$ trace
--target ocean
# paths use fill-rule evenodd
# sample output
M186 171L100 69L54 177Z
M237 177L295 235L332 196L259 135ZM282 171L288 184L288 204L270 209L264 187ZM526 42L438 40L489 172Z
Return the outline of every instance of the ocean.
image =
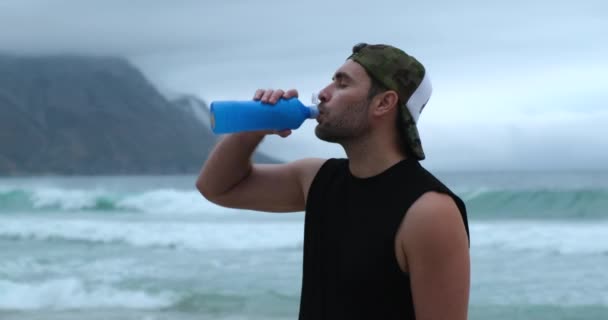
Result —
M303 213L277 214L227 209L209 203L194 189L195 176L46 177L0 178L0 320L105 319L146 320L179 319L297 319L302 265ZM472 267L470 319L608 319L608 172L438 172L438 176L465 200L469 211Z

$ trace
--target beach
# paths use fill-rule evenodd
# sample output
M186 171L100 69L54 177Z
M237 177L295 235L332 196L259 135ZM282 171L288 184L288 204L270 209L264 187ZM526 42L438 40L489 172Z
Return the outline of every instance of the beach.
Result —
M297 319L302 267L303 213L276 214L223 208L207 202L194 188L195 176L42 177L0 178L0 318L5 320L62 319L131 319L135 320L186 319ZM442 172L437 174L468 204L471 241L471 275L470 319L603 319L608 318L608 209L608 172Z

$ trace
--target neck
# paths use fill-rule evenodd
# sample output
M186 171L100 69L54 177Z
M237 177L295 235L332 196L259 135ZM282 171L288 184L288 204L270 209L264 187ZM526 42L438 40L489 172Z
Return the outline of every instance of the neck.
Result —
M389 139L375 139L371 137L368 139L358 139L356 143L354 142L342 144L349 160L349 168L352 174L357 177L362 178L370 177L379 174L402 160L406 159L405 155L395 143Z

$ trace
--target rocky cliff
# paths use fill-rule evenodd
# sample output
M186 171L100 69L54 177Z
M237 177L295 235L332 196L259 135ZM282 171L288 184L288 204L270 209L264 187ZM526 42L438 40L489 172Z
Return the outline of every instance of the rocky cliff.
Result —
M83 175L120 174L166 174L197 173L217 138L209 129L207 107L204 102L193 96L183 95L169 99L161 94L138 70L127 61L121 58L68 56L22 57L0 55L0 175L28 175L51 174ZM256 153L255 160L261 162L277 162L266 156Z

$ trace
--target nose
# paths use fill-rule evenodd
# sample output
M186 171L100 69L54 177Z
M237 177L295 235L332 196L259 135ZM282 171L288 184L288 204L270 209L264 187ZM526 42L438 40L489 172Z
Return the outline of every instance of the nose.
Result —
M318 93L318 98L321 103L324 103L330 100L331 98L331 94L329 90L329 86L328 86L324 88Z

